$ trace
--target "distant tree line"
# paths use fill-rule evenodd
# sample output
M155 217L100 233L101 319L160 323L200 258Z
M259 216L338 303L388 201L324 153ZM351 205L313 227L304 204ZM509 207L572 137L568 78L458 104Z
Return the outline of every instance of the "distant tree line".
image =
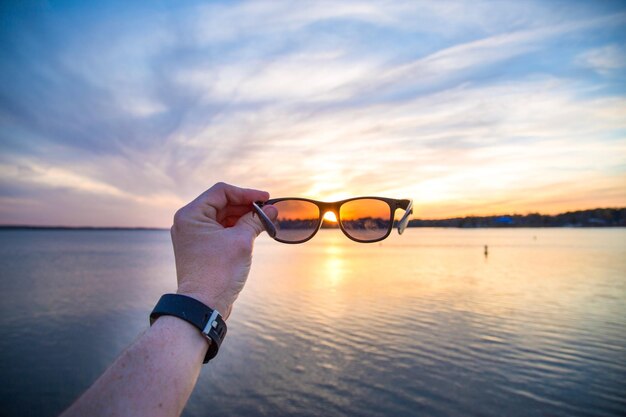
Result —
M546 215L535 213L524 215L470 216L435 220L414 219L409 222L408 227L439 227L462 228L503 227L626 227L626 208L600 208L596 209L568 212L555 215ZM98 227L47 226L25 225L0 225L0 229L44 229L67 230L169 230L156 228ZM310 220L295 220L279 222L281 229L295 229L317 227L317 219ZM386 228L388 224L377 219L365 218L358 221L377 221L378 227ZM337 228L339 224L324 221L321 228ZM393 221L395 227L398 221Z
M546 215L535 213L524 215L472 216L435 220L427 220L417 219L409 221L409 227L443 227L466 228L497 227L626 227L626 208L600 208L596 209L568 212L555 215Z

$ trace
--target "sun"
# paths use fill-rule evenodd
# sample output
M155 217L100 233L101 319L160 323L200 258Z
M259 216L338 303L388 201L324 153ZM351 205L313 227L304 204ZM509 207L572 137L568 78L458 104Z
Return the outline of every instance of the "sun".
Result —
M327 221L335 223L337 222L337 218L334 212L329 211L324 214L324 219Z

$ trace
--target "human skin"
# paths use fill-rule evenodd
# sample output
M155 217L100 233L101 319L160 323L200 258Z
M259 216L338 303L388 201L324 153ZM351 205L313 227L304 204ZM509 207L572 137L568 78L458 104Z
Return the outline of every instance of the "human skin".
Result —
M245 285L251 266L251 259L254 240L264 230L261 221L252 214L251 207L253 201L266 201L269 197L268 192L240 188L219 182L176 212L171 232L176 264L178 288L177 293L192 297L217 310L227 319L238 295ZM61 416L180 416L196 383L209 343L197 328L182 320L171 316L162 316L130 345L80 398L65 411ZM262 209L273 220L277 212L271 205Z

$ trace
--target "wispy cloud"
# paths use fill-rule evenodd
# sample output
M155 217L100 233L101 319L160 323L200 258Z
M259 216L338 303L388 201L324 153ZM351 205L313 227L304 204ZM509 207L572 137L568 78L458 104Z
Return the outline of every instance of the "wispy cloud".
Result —
M592 69L602 75L612 75L616 73L623 75L624 71L626 71L626 48L622 45L607 45L601 47L592 49L581 53L578 57L578 61L581 65Z
M329 199L363 193L415 198L419 217L439 217L472 213L551 211L607 205L626 205L626 98L624 94L624 10L616 6L573 3L564 8L555 3L431 2L348 2L243 2L181 5L171 9L144 6L88 8L78 5L66 8L15 5L4 7L4 25L0 32L0 175L0 223L26 223L167 226L176 207L218 180L267 189L274 195L302 195Z

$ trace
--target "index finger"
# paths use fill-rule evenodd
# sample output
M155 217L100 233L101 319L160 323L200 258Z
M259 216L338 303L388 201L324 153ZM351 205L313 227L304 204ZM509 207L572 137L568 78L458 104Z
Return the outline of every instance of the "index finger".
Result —
M230 205L250 205L255 201L266 201L269 197L269 193L254 189L242 188L221 182L219 182L204 192L196 198L196 202L204 206L210 206L217 210L220 210Z

